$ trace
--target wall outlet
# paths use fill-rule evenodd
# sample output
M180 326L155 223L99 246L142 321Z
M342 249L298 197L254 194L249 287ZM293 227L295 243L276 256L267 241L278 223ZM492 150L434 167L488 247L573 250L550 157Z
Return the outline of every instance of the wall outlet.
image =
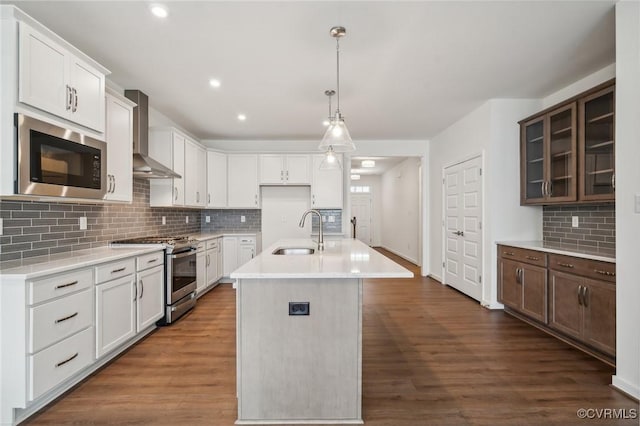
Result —
M327 217L325 216L320 216L322 217L322 221L324 224L327 220Z
M241 215L240 217L240 221L241 223L245 223L246 221L246 219L244 215Z
M185 223L188 224L189 222L189 217L187 216L185 216Z
M86 230L87 228L87 217L85 216L79 218L79 226L80 230Z
M576 227L575 228L579 227L579 217L577 216L572 216L572 227Z
M162 225L166 225L166 216L162 216L161 219L161 223Z
M3 220L4 219L0 218L0 235L3 235Z
M329 217L328 215L328 222L333 223L335 222L335 216L330 215Z
M205 218L205 223L210 223L211 221L211 217L208 215L206 215Z
M640 193L636 193L638 194L635 194L635 213L640 213Z

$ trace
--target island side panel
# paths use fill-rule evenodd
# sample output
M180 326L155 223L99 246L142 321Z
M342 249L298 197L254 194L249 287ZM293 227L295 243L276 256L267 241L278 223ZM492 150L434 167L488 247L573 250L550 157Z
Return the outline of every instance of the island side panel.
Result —
M297 420L301 423L323 420L361 422L361 365L362 311L362 279L239 279L237 297L238 399L238 423ZM309 302L309 315L289 316L289 302Z

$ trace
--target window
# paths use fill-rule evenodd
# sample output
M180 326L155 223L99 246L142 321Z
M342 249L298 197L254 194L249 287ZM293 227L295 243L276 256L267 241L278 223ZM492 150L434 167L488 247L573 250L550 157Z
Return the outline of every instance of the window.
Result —
M370 186L351 186L350 188L350 192L353 193L371 193Z

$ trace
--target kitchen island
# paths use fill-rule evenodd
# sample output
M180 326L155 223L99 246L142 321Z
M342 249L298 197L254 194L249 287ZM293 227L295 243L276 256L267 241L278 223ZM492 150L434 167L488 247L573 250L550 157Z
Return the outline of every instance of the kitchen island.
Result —
M237 372L238 424L302 424L306 423L343 424L363 424L361 407L362 393L362 322L363 278L409 278L413 276L411 272L357 240L347 239L325 242L325 251L318 251L316 243L309 239L279 240L258 256L232 273L231 278L237 279ZM310 254L274 254L278 249L282 249L315 250Z

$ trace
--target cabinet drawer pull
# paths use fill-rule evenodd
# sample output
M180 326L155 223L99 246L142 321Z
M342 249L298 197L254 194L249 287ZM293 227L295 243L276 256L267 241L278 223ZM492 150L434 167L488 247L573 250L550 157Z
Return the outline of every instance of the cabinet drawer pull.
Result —
M616 275L615 272L604 271L602 270L594 269L594 273L595 272L601 275L611 276L615 276Z
M115 273L121 272L125 270L127 268L125 267L121 267L123 268L116 269L111 271L112 274Z
M69 283L58 285L55 288L56 290L59 289L75 285L79 284L77 280Z
M526 259L537 261L541 259L540 258L533 256L528 256L530 255L526 256Z
M152 259L147 262L149 263L153 263L157 261L159 259L155 258L157 259Z
M70 315L69 316L58 319L55 320L55 324L60 323L73 318L77 316L78 314L78 312L75 313Z
M566 263L558 262L557 261L557 265L564 267L570 268L574 268L574 265Z
M61 366L71 361L76 358L79 354L77 351L74 355L67 359L56 364L55 366L56 368Z
M513 256L516 254L512 252L503 252L504 255Z

